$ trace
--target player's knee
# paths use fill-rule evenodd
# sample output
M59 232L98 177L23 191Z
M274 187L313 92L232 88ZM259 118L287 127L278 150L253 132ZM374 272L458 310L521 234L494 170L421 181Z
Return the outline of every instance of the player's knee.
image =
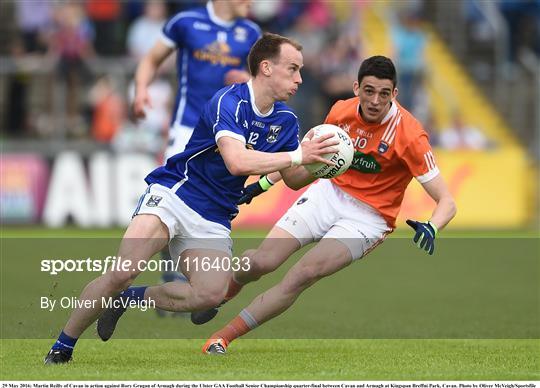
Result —
M120 292L130 287L134 280L136 276L133 272L129 271L112 271L107 273L108 279L111 286L116 292Z
M311 263L303 265L299 265L296 271L297 275L298 282L307 282L316 281L323 277L323 270L322 266L318 265L315 263Z
M250 259L250 274L257 279L266 274L272 272L276 269L275 261L272 254L265 250L256 250L251 254Z
M319 266L313 265L301 265L291 271L290 276L287 276L282 283L282 287L284 292L288 294L298 294L313 284L324 276L322 270Z
M241 277L245 277L251 280L255 280L259 278L262 274L260 273L261 269L261 265L260 262L261 258L256 249L250 249L243 252L242 257L248 258L249 268L243 268L239 271L241 276Z
M220 305L223 301L225 297L226 293L226 288L204 288L199 290L194 290L197 296L196 301L197 304L196 309L206 309L216 307Z

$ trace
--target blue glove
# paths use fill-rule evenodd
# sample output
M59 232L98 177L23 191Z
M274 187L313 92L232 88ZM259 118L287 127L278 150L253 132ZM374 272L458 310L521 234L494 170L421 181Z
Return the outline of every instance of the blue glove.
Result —
M258 196L266 191L271 187L272 187L273 183L269 181L266 175L263 175L258 181L249 185L244 188L242 197L238 200L237 205L245 204L250 204L254 197Z
M418 248L423 249L431 255L433 254L435 246L434 243L435 238L438 231L436 226L430 221L424 222L414 221L409 219L405 222L416 231L416 233L413 240L416 244Z

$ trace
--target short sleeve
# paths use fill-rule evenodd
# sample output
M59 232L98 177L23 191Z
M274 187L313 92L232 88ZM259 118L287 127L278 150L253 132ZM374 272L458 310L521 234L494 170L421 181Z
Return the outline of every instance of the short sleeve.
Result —
M426 134L423 134L409 144L402 155L402 159L407 166L412 175L422 184L428 182L439 175L439 170L436 164L434 156Z
M233 85L228 89L218 98L212 102L216 106L213 110L212 127L215 137L216 143L219 138L226 136L234 138L244 143L246 142L244 130L244 125L247 126L246 120L242 118L242 114L241 105L249 102L234 97L230 94L228 92L236 86Z
M185 28L185 17L180 13L168 20L162 28L161 41L169 47L184 47L184 39L186 35Z

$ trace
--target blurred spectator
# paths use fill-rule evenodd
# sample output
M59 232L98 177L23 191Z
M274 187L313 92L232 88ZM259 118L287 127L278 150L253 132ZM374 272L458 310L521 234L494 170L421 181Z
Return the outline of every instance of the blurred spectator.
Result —
M102 143L110 143L125 120L126 114L125 102L120 95L117 87L113 79L109 76L101 76L91 89L89 94L91 102L94 109L91 132L94 139Z
M397 86L399 90L399 94L398 99L401 105L410 111L414 111L414 97L417 93L417 89L422 86L421 79L425 69L425 48L427 40L425 33L422 29L420 16L417 10L403 9L398 14L397 20L393 24L391 34L395 55L398 80Z
M107 56L117 55L121 54L122 28L122 5L120 0L86 0L86 11L89 18L93 23L95 30L94 48L96 53L100 55Z
M428 122L431 120L432 109L430 97L430 93L428 92L427 81L427 74L426 72L419 74L416 80L414 94L412 97L412 107L411 112L421 123ZM402 90L398 83L399 93L397 98L401 103L400 97ZM399 75L399 68L398 73Z
M323 2L319 0L313 0L308 2L289 0L274 0L272 1L254 1L252 5L251 14L254 21L260 26L263 31L268 31L276 33L282 33L293 26L301 15L309 11L306 10Z
M490 147L490 143L483 133L478 129L464 123L460 114L456 112L453 116L451 126L442 130L439 139L441 147L450 150L482 150Z
M440 146L440 138L439 133L436 128L435 118L431 111L426 114L423 120L418 118L429 137L429 142L432 147L436 147Z
M124 0L123 4L125 9L123 10L125 22L129 27L132 23L144 13L145 3L147 3L143 0Z
M129 121L125 121L116 135L113 141L113 146L116 151L121 152L142 152L157 156L158 162L162 162L162 157L166 143L169 126L169 120L173 94L173 90L168 81L161 78L154 80L149 87L148 92L152 101L152 109L147 110L146 118L135 122ZM130 103L133 102L135 94L135 87L133 82L130 86L128 93Z
M20 136L26 134L29 129L28 100L27 95L31 74L21 65L20 60L25 57L26 52L24 48L24 44L22 39L15 39L11 46L10 53L15 65L15 72L7 78L7 88L6 109L5 123L4 127L7 135L14 136Z
M265 2L259 2L255 1L252 5L250 14L253 18L259 25L263 30L268 30L268 28L277 18L281 10L284 6L284 0L275 0L277 1Z
M510 36L509 60L514 63L519 57L527 52L533 52L537 55L540 55L540 0L499 0L498 4L501 12L507 22Z
M332 38L328 41L324 50L321 56L325 59L320 63L321 71L321 79L323 91L326 100L325 104L327 109L331 106L338 100L346 99L353 96L352 86L357 77L358 65L361 61L362 56L361 49L361 45L357 24L352 17L350 22L346 24L338 24Z
M494 33L493 28L490 24L489 21L481 11L479 4L476 0L466 0L463 4L463 11L470 30L472 40L478 42L491 42L494 38Z
M140 151L156 155L160 164L166 143L173 96L173 90L171 84L163 75L174 67L174 56L169 56L164 64L159 68L156 78L148 87L148 91L153 106L147 110L146 117L135 122L125 122L114 141L114 146L117 151ZM160 38L163 26L166 21L166 4L160 0L147 0L144 7L144 14L134 21L128 30L127 41L127 50L130 56L137 61L141 60L150 50ZM135 93L135 83L132 79L128 90L129 102L133 104Z
M162 0L148 0L144 7L144 14L137 18L129 28L127 36L127 50L130 56L139 61L152 47L158 39L161 34L161 30L166 20L166 6Z
M189 10L198 7L203 6L208 0L167 0L167 15L174 15L180 12Z
M55 27L51 37L50 48L53 54L58 60L58 70L66 85L66 94L65 101L68 121L67 127L73 134L82 135L82 123L80 119L80 99L81 88L89 72L85 61L94 54L92 47L93 36L93 31L81 5L75 2L66 2L57 7L55 17Z
M46 42L44 36L45 31L51 27L52 23L52 9L50 1L41 1L37 2L29 1L19 1L15 2L16 8L16 20L18 29L22 37L23 46L25 53L35 53L33 52L45 53L47 49Z
M15 18L18 31L17 35L13 35L9 53L15 67L14 72L7 77L7 98L5 102L6 106L5 124L6 132L13 136L21 136L29 134L32 129L29 108L29 90L31 86L35 67L40 67L38 56L46 54L48 48L47 35L53 24L53 10L51 2L45 1L40 2L20 1L15 3ZM34 61L28 60L30 56L35 57Z
M306 13L299 17L292 29L288 30L285 35L301 43L303 47L302 51L304 66L301 71L303 83L295 95L289 101L290 106L297 112L301 128L301 132L306 132L312 127L321 123L327 110L325 107L320 106L321 95L320 80L317 78L320 71L320 58L326 38L325 30L321 28L309 14Z

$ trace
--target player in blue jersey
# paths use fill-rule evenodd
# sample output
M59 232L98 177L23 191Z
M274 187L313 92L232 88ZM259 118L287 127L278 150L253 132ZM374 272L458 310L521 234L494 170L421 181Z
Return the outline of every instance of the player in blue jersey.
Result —
M206 102L223 86L234 83L247 81L250 75L246 70L246 59L251 47L260 36L260 29L256 24L246 18L251 5L251 0L215 0L207 2L206 6L179 13L167 21L163 28L161 38L141 61L135 76L136 92L133 107L135 118L145 118L145 109L151 105L148 88L158 69L172 54L176 52L177 79L178 89L170 125L169 138L164 160L184 150ZM175 271L169 269L162 272L162 281L167 282L176 279L187 280ZM161 253L163 260L172 267L172 261L167 246Z
M251 0L212 0L203 7L178 13L165 23L161 38L141 61L135 74L136 90L133 108L136 118L145 117L145 109L152 105L148 93L148 87L162 63L176 51L176 58L178 90L173 109L166 159L184 149L191 135L205 104L219 89L228 84L247 81L249 77L246 69L246 59L250 49L261 34L259 27L254 23L246 18L250 8Z
M231 276L232 242L230 238L230 221L237 213L237 203L248 175L268 173L279 170L287 186L297 189L312 181L312 176L301 165L318 162L330 164L322 155L337 151L337 142L330 134L314 139L308 134L307 140L299 144L297 116L282 102L295 94L301 82L300 69L303 65L301 46L285 37L267 33L252 46L248 59L251 78L247 83L231 85L220 90L207 104L184 151L168 159L166 165L155 170L145 178L149 185L121 242L118 254L123 263L89 283L81 293L78 301L88 301L85 306L74 309L65 327L45 359L46 364L66 363L71 360L72 351L80 335L99 317L97 328L99 336L104 340L110 339L118 321L128 306L147 305L170 311L200 311L216 306L224 299ZM130 287L134 279L143 271L148 260L170 242L184 273L189 279L189 283L172 282L150 287ZM213 266L203 266L204 259L210 259Z

